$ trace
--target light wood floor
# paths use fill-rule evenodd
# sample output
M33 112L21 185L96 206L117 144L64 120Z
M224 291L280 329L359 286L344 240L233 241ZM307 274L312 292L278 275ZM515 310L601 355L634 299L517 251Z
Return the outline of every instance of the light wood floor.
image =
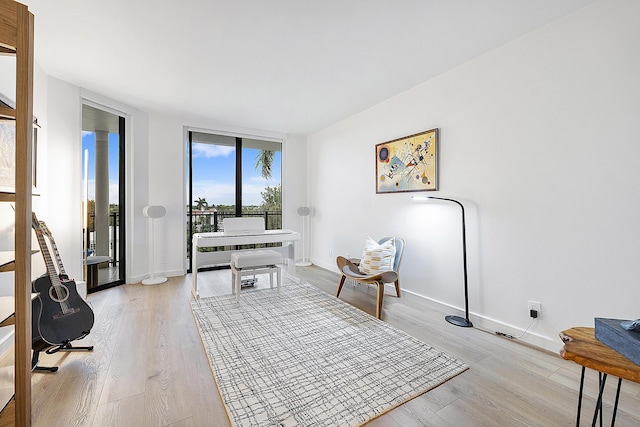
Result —
M37 426L228 426L229 422L214 382L190 309L190 274L156 286L126 285L91 294L88 299L96 315L95 327L84 342L95 345L95 351L42 355L40 366L56 365L61 368L55 374L33 373L33 423ZM383 312L383 320L466 362L471 369L440 386L369 423L370 427L452 426L575 426L579 366L547 352L540 351L475 328L459 328L444 322L444 315L407 296L399 299L387 292ZM624 382L617 422L618 426L640 426L640 385ZM199 273L200 286L203 296L230 292L230 270ZM297 267L297 276L332 294L336 291L337 274L314 267ZM375 291L362 286L346 285L340 298L370 313L375 312ZM583 418L583 425L590 425L598 374L588 372ZM613 392L609 391L605 404L605 425L609 425ZM614 389L612 377L609 388Z

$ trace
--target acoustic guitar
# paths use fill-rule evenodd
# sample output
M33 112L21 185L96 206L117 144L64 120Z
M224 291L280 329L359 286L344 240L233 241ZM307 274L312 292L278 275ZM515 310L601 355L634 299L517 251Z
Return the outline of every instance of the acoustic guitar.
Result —
M36 233L38 241L48 272L33 282L33 289L38 295L33 301L33 312L34 334L38 334L45 342L54 345L63 345L88 335L94 323L94 314L91 308L80 296L77 291L75 281L69 278L65 272L60 256L52 236L45 224L40 222L33 212L32 217L32 226ZM49 251L49 246L45 237L49 239L52 248L55 253L59 271L55 267Z

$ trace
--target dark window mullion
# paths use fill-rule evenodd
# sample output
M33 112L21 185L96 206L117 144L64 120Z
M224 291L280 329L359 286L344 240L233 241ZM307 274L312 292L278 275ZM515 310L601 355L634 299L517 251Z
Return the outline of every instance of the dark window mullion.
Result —
M236 136L236 166L235 170L236 174L236 181L235 204L235 216L238 217L242 216L242 138Z
M188 211L188 236L193 236L193 194L193 159L192 147L193 141L193 132L189 130L188 135L188 170L189 178ZM192 261L192 253L193 249L191 243L191 237L189 237L188 248L188 259ZM189 261L188 272L191 272L191 263Z
M120 116L119 119L119 190L119 216L118 220L119 240L118 252L119 261L118 270L119 274L118 278L123 284L126 278L126 221L124 220L126 209L126 185L125 180L126 166L125 157L126 133L125 131L126 121L125 117ZM116 228L115 217L113 227ZM115 252L116 241L113 242Z

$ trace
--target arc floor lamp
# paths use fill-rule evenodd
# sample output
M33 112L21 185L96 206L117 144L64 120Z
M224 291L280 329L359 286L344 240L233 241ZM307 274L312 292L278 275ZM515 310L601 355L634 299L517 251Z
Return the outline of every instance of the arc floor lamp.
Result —
M447 315L445 318L446 321L454 325L462 327L472 327L473 325L469 318L468 289L467 264L466 241L466 235L465 212L463 204L458 201L453 199L431 196L424 197L422 196L413 196L412 199L419 200L431 199L447 201L457 204L461 208L462 226L463 261L464 273L464 285L465 307L465 317L454 315Z

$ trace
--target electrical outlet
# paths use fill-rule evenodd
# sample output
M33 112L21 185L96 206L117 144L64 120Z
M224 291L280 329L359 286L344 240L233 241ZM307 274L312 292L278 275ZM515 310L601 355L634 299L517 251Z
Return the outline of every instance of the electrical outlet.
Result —
M332 249L329 249L329 256L332 256L333 254L333 253Z
M539 302L529 300L528 303L528 312L530 317L534 317L535 316L531 316L531 312L534 311L537 313L537 317L540 317L541 313L541 303Z

